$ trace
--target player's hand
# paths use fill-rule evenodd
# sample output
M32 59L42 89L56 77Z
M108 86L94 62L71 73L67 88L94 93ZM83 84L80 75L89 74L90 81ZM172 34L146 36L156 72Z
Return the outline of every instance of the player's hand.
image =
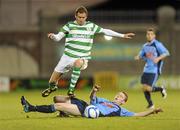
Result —
M155 64L157 64L158 63L160 59L157 57L158 58L154 58L152 59Z
M160 108L155 108L154 110L154 114L159 114L157 113L162 112L164 111Z
M139 55L138 55L134 57L134 60L140 60L140 59Z
M48 38L53 39L54 33L49 33L47 34Z
M98 89L102 88L98 85L94 85L93 90L94 91L96 92L100 90Z
M136 35L133 33L126 33L125 35L124 33L124 38L130 39Z

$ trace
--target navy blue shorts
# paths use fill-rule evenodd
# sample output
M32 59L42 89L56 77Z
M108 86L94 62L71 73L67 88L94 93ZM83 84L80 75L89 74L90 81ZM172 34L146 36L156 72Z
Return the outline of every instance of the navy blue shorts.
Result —
M150 86L154 86L159 76L157 75L159 74L153 73L143 73L141 77L141 84L146 84Z
M71 98L71 103L77 105L78 108L82 116L84 113L85 108L89 105L84 101L76 98Z

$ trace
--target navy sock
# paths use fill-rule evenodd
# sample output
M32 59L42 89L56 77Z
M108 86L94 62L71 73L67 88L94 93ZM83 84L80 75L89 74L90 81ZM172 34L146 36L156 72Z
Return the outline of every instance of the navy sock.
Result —
M39 106L35 106L37 112L48 113L52 113L56 111L54 105L41 105Z
M29 105L29 110L32 111L36 111L36 106L34 106L30 104Z
M152 88L152 92L156 92L164 90L162 88L157 86L153 86Z
M149 105L153 105L153 101L152 103L150 92L146 91L145 90L144 94L147 101Z

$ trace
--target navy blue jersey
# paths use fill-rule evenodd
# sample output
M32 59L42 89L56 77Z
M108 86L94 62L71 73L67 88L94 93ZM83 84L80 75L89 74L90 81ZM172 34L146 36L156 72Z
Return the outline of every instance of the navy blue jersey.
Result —
M164 46L162 43L155 39L150 43L145 43L142 48L140 52L139 53L140 58L142 58L146 63L144 67L143 73L144 72L149 73L152 73L161 74L162 66L163 66L163 62L161 59L158 63L154 63L152 59L158 57L162 55L169 56L169 52Z
M103 98L93 97L93 98L90 103L91 104L97 107L99 110L101 114L101 116L134 116L135 113L133 112L131 112L126 109L122 107L121 107L115 103Z

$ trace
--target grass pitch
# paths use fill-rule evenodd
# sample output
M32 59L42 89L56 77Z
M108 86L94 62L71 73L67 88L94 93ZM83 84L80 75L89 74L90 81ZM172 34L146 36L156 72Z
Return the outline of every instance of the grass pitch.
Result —
M52 96L59 94L66 94L66 91L64 90L56 92L46 98L41 97L39 89L35 91L29 90L24 91L19 91L8 93L0 93L0 130L96 130L155 130L180 130L180 90L168 90L168 96L166 100L163 100L160 94L156 93L152 94L152 98L156 106L159 106L163 108L164 112L156 115L152 115L147 117L109 117L103 118L103 117L96 119L90 119L79 117L61 118L56 116L57 113L50 114L36 113L27 113L29 114L23 112L22 107L20 103L20 98L23 94L30 103L37 105L49 104L52 103ZM132 111L136 112L145 110L146 104L147 106L143 93L139 90L127 90L129 95L129 99L127 103L124 107ZM76 93L77 97L88 101L89 94L90 90L77 90ZM114 91L100 91L98 94L99 97L103 97L112 100L116 92Z

